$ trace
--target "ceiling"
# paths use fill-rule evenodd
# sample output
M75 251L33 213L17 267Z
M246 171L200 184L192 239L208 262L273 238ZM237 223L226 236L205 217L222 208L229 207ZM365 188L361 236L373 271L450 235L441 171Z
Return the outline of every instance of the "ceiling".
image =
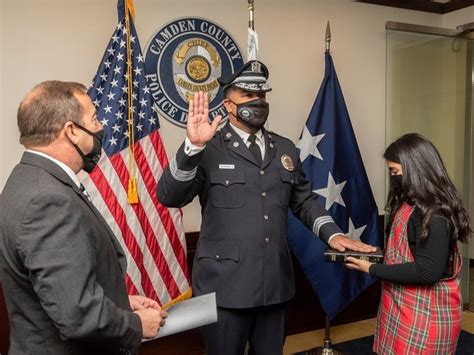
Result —
M474 0L355 0L359 2L393 7L429 12L443 14L465 8L470 6L474 6Z

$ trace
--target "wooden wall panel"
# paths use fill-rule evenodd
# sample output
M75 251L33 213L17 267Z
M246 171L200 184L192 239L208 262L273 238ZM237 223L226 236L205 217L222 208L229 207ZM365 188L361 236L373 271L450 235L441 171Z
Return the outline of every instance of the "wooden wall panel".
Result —
M296 296L292 303L288 326L288 335L324 328L325 324L325 314L295 257L292 258L295 270L296 288ZM152 341L145 342L140 349L140 355L164 354L177 355L199 355L204 354L204 347L198 329L185 332ZM380 295L380 281L376 283L367 289L339 315L332 322L333 326L375 317ZM0 354L7 354L9 345L9 323L2 291L0 283ZM198 231L186 234L188 253L188 263L191 271L199 235Z

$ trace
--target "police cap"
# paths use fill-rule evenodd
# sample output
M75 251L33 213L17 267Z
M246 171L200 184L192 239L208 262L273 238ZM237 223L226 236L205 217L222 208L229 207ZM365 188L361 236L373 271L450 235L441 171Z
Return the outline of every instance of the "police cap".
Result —
M267 68L261 61L253 60L246 63L238 70L233 74L217 79L224 90L225 90L231 87L236 87L245 91L254 92L267 92L273 90L267 83L269 73Z

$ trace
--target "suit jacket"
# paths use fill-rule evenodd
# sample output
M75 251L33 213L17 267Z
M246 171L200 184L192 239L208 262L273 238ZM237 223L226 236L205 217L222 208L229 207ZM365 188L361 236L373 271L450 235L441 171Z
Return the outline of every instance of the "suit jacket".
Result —
M166 168L158 184L157 193L159 201L166 206L181 207L193 200L198 194L202 208L202 225L193 267L193 292L197 295L215 291L219 307L246 308L285 302L294 296L294 274L287 239L287 218L289 209L325 242L331 235L341 232L315 195L305 177L296 147L291 141L273 133L263 130L266 148L263 162L260 166L241 138L228 123L213 138L202 152L192 156L186 155L182 146Z
M123 251L103 218L61 167L52 161L36 154L25 152L20 163L13 170L5 186L0 202L0 275L4 290L10 323L10 354L114 354L136 352L141 341L142 331L139 317L131 311L124 279L126 262Z

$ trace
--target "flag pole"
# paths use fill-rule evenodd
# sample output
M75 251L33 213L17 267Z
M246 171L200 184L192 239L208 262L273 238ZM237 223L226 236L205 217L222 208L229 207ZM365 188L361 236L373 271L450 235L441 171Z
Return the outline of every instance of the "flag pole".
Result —
M248 0L248 14L249 12L248 19L249 17L248 24L248 29L247 52L247 61L254 60L258 60L258 36L255 30L254 11L254 0Z
M135 13L133 0L126 0L124 6L125 9L126 31L127 72L128 96L128 115L127 119L129 136L129 176L127 194L127 202L130 204L138 204L138 194L136 172L135 149L134 118L133 114L134 100L133 101L132 70L131 43L130 16L134 17Z
M255 30L254 25L254 0L248 0L248 4L249 18L249 28L252 28L250 29Z
M323 340L323 346L310 351L315 354L333 355L342 354L342 353L333 348L331 339L330 334L330 321L327 315L325 317L325 336ZM327 23L325 35L325 52L330 53L331 34L329 20Z
M325 336L323 342L323 347L317 349L316 353L321 354L328 355L333 354L331 355L342 354L336 350L332 347L332 341L330 335L330 321L327 315L325 317ZM325 52L330 53L331 34L329 20L327 23L325 35Z
M332 341L330 337L330 321L327 315L325 317L325 336L323 340L323 346L319 347L306 351L305 355L342 355L343 353L339 351L336 350L332 345Z
M325 37L325 52L328 53L330 52L331 33L330 29L330 25L329 20L327 23Z

